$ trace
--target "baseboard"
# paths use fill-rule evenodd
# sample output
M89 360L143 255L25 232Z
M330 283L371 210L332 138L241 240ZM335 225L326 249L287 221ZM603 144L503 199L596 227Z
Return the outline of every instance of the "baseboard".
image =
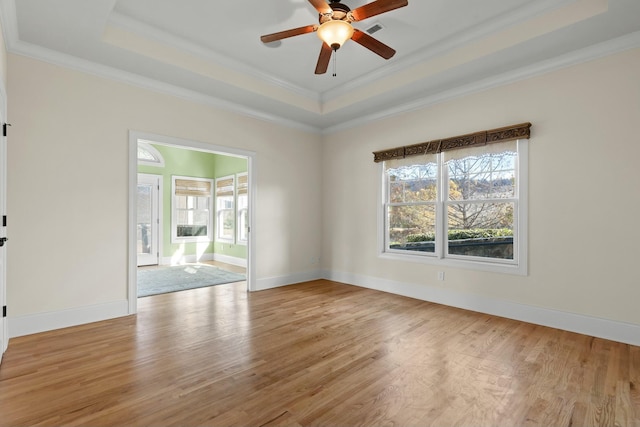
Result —
M640 346L640 325L633 324L528 305L476 295L470 295L451 290L420 284L413 284L342 272L319 270L261 279L256 280L256 291L264 290L323 278L339 282L460 308L550 327L625 343ZM9 338L16 337L99 321L128 315L128 301L122 300L109 303L51 312L12 317L7 318Z
M259 291L269 289L315 280L324 279L322 270L316 270L314 271L295 273L290 275L265 278L256 280L256 287L255 291Z
M243 258L234 257L217 253L206 253L199 256L195 255L184 255L177 261L171 257L164 257L160 259L160 265L173 265L187 263L193 263L211 261L216 261L247 268L247 260Z
M9 333L9 338L13 338L58 329L120 317L128 315L128 300L122 300L113 302L64 310L12 317L7 318Z
M225 263L236 266L243 267L247 268L247 259L243 258L234 257L217 253L213 253L213 261L216 261Z
M193 263L209 261L213 261L214 257L214 253L205 253L199 256L194 254L190 255L185 255L181 256L179 260L175 260L173 257L164 257L160 259L160 265L175 265L187 263Z
M477 295L472 295L451 290L422 284L413 284L348 273L332 271L325 271L323 275L326 279L339 282L405 296L450 306L545 326L634 345L640 346L640 325L622 322L528 305Z

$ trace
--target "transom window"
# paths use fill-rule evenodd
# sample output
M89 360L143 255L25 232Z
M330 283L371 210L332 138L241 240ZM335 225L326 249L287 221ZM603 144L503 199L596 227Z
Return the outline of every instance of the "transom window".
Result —
M156 148L151 144L151 143L138 140L137 153L138 164L143 165L149 166L164 167L165 165L164 158Z

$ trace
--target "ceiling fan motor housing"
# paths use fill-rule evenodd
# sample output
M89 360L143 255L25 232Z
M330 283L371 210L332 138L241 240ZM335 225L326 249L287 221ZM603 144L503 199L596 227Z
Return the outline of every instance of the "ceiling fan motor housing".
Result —
M348 14L351 10L348 6L342 3L338 0L332 0L329 5L332 10L332 14L319 14L319 21L321 24L330 20L347 20Z

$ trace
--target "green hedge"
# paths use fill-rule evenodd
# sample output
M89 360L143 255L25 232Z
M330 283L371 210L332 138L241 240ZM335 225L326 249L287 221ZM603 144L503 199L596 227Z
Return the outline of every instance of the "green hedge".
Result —
M510 229L502 228L500 229L474 229L452 230L448 230L448 240L458 240L480 238L502 237L513 236L513 231ZM435 241L435 233L423 233L419 234L407 235L407 242L412 242Z

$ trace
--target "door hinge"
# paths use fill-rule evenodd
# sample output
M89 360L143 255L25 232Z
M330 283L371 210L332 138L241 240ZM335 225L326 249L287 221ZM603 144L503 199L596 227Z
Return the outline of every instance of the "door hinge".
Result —
M5 215L3 215L2 222L2 226L5 227L7 226L7 216Z
M7 127L10 126L11 126L11 124L5 123L3 125L3 136L6 137L7 135Z
M7 306L5 306L7 305L3 306L2 311L2 316L3 318L7 317Z

